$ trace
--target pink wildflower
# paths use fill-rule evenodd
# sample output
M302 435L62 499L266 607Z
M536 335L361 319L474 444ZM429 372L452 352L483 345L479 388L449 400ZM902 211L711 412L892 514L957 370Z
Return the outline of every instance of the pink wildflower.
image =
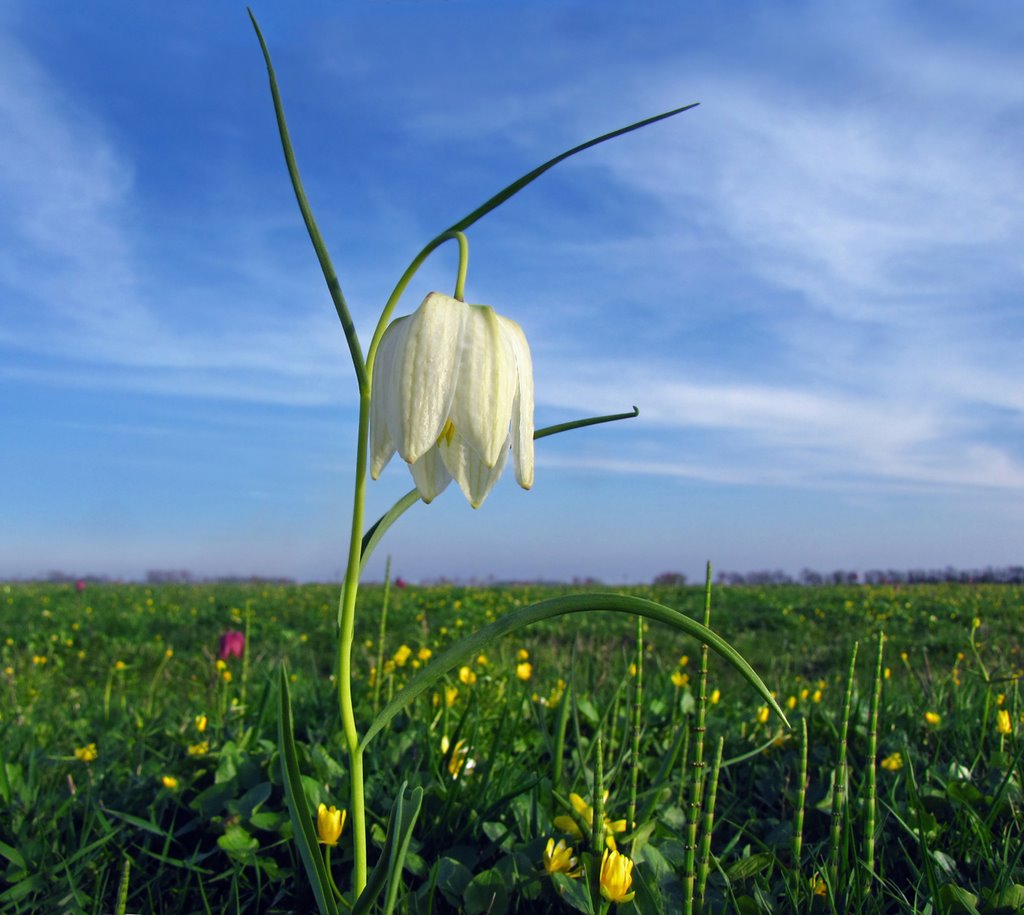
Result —
M245 637L243 632L235 630L228 630L220 637L218 656L219 660L225 660L231 657L242 657L244 649Z

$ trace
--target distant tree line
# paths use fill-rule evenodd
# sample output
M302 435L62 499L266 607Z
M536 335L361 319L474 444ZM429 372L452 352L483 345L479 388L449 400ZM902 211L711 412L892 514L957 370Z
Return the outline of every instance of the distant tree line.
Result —
M719 585L734 586L799 585L808 586L851 585L861 583L869 585L935 583L977 583L1024 584L1024 565L1001 566L987 566L981 569L962 570L949 566L941 569L871 570L861 573L855 571L839 570L823 573L807 568L803 569L796 578L781 570L762 570L744 573L721 571L716 576ZM667 577L670 573L665 573L654 580L656 584Z

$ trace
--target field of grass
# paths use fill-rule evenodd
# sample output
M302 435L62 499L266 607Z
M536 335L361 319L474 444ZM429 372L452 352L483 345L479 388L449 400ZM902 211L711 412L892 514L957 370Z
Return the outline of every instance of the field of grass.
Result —
M786 728L714 653L703 665L701 646L655 624L644 625L640 653L634 619L605 613L580 614L509 637L422 697L369 744L366 777L372 864L401 782L424 789L397 910L419 913L588 912L606 832L635 862L631 901L611 906L619 912L1023 912L1024 903L1021 647L1024 588L1007 585L719 588L713 592L711 626L743 653L777 696L793 727ZM321 802L344 809L349 787L332 678L338 591L331 586L71 586L0 585L0 755L0 912L113 912L121 892L127 912L310 912L315 906L291 837L278 753L276 679L280 664L287 664L303 780L312 818ZM362 589L355 708L361 725L439 649L510 609L568 589L391 588L382 643L383 587ZM701 620L705 601L703 588L634 588L632 594L652 597ZM344 894L351 853L344 828L329 862ZM246 633L245 653L218 663L218 638L228 629ZM577 862L544 856L549 838L565 840Z

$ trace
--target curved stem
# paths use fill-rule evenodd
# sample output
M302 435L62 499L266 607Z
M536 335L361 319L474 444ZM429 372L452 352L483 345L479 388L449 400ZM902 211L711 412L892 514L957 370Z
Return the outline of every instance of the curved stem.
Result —
M433 251L447 240L455 240L459 242L460 252L459 274L456 287L456 298L460 298L465 277L465 270L468 263L468 244L463 233L458 230L447 230L427 244L416 256L402 275L388 299L380 316L368 349L366 361L366 373L372 379L373 364L380 341L390 321L394 308L414 275Z
M458 241L459 249L459 260L456 284L453 297L460 301L464 301L464 290L467 270L468 268L468 240L462 231L457 231L452 233Z

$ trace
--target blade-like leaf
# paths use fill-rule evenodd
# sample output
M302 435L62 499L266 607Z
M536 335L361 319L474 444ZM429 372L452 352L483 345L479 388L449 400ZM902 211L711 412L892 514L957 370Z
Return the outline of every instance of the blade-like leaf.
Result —
M403 688L381 711L363 737L360 745L361 749L406 706L434 685L447 673L500 637L539 621L573 613L599 611L623 612L646 617L672 626L694 637L716 652L736 669L788 726L788 721L768 689L746 660L730 645L713 631L678 611L661 604L634 596L606 593L561 596L517 609L442 651Z
M355 327L324 241L314 218L304 190L293 150L269 50L253 12L249 8L248 13L260 44L268 75L273 104L286 165L300 211L349 345L350 352L360 389L368 388L367 371Z
M451 226L447 231L452 232L463 231L517 193L544 173L563 161L578 153L607 141L676 115L696 107L700 103L693 103L653 116L584 142L556 156L510 184L462 219Z
M388 915L393 911L401 881L401 875L413 828L419 813L423 796L423 789L419 786L412 791L406 805L405 792L407 782L403 781L395 800L389 819L384 849L368 879L363 891L352 907L352 915L366 915L375 903L382 890L386 889L383 912Z
M366 531L362 539L361 548L360 571L364 568L366 563L384 534L403 513L420 501L419 492L414 488L400 499ZM640 410L635 406L630 412L606 415L575 420L542 428L534 432L534 440L578 428L637 417Z
M280 669L279 718L279 748L286 797L293 829L294 839L298 848L321 915L338 915L338 909L326 870L326 866L317 846L317 837L314 830L302 784L294 738L289 687L285 667Z

